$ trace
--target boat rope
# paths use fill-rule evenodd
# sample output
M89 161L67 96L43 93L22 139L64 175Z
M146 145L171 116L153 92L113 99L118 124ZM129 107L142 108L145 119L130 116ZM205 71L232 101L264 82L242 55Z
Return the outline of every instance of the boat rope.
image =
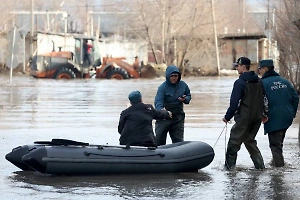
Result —
M108 157L149 157L158 156L162 157L166 156L162 153L155 154L149 155L134 155L130 156L126 155L112 155L106 154L94 153L86 151L84 153L86 156L95 155L103 156Z
M216 145L224 131L225 129L225 152L226 150L226 139L227 127L227 123L226 123L218 138L213 147L214 149Z
M125 149L141 149L156 150L157 148L158 147L154 147L150 146L148 147L140 146L132 146L128 145L124 146L119 146L103 145L88 145L91 146L97 146L98 149L104 149L106 147L118 148Z

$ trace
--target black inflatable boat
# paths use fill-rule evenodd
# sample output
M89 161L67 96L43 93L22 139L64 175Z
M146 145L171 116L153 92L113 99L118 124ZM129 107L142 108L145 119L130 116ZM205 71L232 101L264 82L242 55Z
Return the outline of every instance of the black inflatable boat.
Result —
M24 171L34 170L22 161L22 157L31 151L32 151L38 148L43 147L46 145L35 144L31 144L29 145L25 145L19 146L13 149L12 150L10 153L6 154L5 158L10 162L16 166Z
M204 142L192 141L188 141L172 144L156 147L158 148L148 147L111 146L107 145L91 145L87 143L83 143L70 140L58 139L53 139L52 142L36 142L37 144L32 146L26 145L16 148L10 153L6 155L7 159L14 164L24 170L28 169L24 165L42 173L61 175L86 175L109 174L142 173L168 173L191 172L196 171L209 165L212 161L214 157L214 151L212 147ZM15 157L18 162L12 162L12 157Z

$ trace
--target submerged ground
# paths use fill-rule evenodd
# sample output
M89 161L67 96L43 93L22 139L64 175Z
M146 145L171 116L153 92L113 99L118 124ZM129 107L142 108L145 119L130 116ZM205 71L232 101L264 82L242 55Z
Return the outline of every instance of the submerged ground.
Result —
M229 136L230 129L233 124L229 124L227 129L221 119L226 111L233 83L237 77L196 77L184 79L190 87L192 94L192 100L190 105L185 106L186 115L185 134L185 140L203 141L214 147L216 156L210 165L196 173L145 175L77 176L51 176L40 174L36 172L22 172L3 157L16 146L54 138L63 138L98 144L106 144L117 145L119 137L117 130L118 121L120 112L127 107L127 94L133 90L141 90L145 103L153 103L157 88L164 79L134 79L122 81L112 80L80 79L68 81L62 80L40 79L24 76L14 76L10 85L8 76L0 75L0 193L1 199L104 199L110 200L125 199L248 199L299 199L299 174L300 170L298 133L299 115L295 120L293 126L288 130L284 145L284 155L287 163L286 167L276 169L271 167L268 163L271 159L271 154L268 145L268 140L261 127L257 137L259 147L265 160L267 169L263 171L255 170L244 145L238 155L237 169L229 172L223 169L226 142Z

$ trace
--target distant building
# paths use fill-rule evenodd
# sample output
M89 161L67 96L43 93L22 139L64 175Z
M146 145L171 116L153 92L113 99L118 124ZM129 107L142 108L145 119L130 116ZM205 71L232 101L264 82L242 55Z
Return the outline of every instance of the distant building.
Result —
M269 45L270 30L266 29L267 12L251 12L243 7L242 3L237 2L228 8L228 2L218 2L216 10L218 17L218 21L216 22L217 28L218 46L220 62L220 69L232 69L232 63L236 61L239 57L244 56L249 57L252 62L252 70L257 70L257 64L259 60L269 58L271 53L274 60L279 55L275 45L275 41L271 40L272 45ZM214 39L212 34L207 34L194 39L188 52L185 56L185 63L187 63L187 67L195 69L201 74L213 75L217 74L217 59ZM179 58L184 53L179 51L178 54ZM180 49L180 40L178 40L178 49ZM207 29L212 30L212 24ZM184 40L184 37L180 38Z

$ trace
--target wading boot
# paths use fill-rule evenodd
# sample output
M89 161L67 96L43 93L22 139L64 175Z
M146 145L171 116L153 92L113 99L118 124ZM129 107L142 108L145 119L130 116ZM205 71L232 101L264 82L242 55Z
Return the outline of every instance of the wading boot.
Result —
M268 163L268 164L273 167L275 166L275 163L273 159Z
M273 156L274 166L277 167L283 167L284 165L284 160L283 155L278 153L273 153L272 151Z
M227 170L231 170L235 168L236 162L236 158L235 156L227 155L226 154L225 167Z
M263 159L261 155L258 155L254 157L251 156L251 158L253 162L256 169L265 169L265 167Z

